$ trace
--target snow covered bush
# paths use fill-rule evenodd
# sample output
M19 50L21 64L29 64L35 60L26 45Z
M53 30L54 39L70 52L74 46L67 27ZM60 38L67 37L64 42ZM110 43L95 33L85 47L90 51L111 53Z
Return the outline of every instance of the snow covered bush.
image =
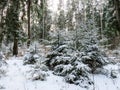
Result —
M39 80L43 81L47 79L46 78L48 75L47 70L48 72L48 68L44 63L44 58L43 54L42 54L37 46L39 45L34 44L32 45L31 45L27 53L25 54L23 63L24 65L29 64L30 64L29 67L30 65L30 70L27 71L27 75L26 75L28 79L33 80Z
M78 40L81 45L80 44L79 50L81 53L81 54L80 58L83 63L87 65L91 68L91 73L94 73L95 72L97 68L101 68L105 65L109 63L108 57L106 55L101 49L99 46L99 41L100 43L98 33L99 28L95 26L97 25L96 24L94 20L92 19L88 19L86 22L86 24L82 23L81 23L79 31L78 29L77 32L79 34L78 38L79 36L79 40Z
M111 63L109 64L104 66L101 71L103 72L103 70L105 74L103 75L107 75L106 76L113 79L118 78L120 72L119 69L119 64L115 64Z
M105 65L109 63L108 58L105 54L104 52L103 54L102 50L101 52L97 46L93 45L90 46L89 44L87 47L85 47L83 51L84 51L82 56L81 57L81 61L85 64L86 64L90 67L92 71L90 72L94 73L97 68L100 68Z
M2 52L0 52L0 78L6 75L7 69L7 64L4 59L4 56ZM4 89L5 87L4 86L0 84L0 89Z
M45 78L49 75L44 71L38 70L33 70L35 71L31 73L32 79L33 80L39 80L43 81L47 79Z
M32 66L30 70L26 72L29 72L27 74L27 78L33 80L39 80L43 81L47 79L45 78L50 75L47 73L48 69L47 66L46 66L43 64L39 65L39 66L35 64L36 65Z
M69 83L71 83L82 86L83 85L83 87L86 87L90 85L91 83L92 85L92 80L90 80L89 75L88 71L89 73L91 69L81 61L80 56L81 56L80 52L77 52L72 48L66 45L62 45L60 46L53 51L47 55L46 65L50 68L49 69L53 70L53 74L60 76L64 76L65 77L65 81ZM82 79L85 78L87 79L81 81L85 83L86 82L88 83L86 84L82 85L84 84L80 82L78 82Z
M71 55L73 51L74 50L70 49L71 48L66 45L62 45L60 46L51 52L47 54L46 59L47 57L46 64L48 67L49 65L49 68L53 70L55 66L62 64L65 65L69 64L71 60Z
M74 64L74 69L70 72L72 73L67 74L65 77L66 82L71 83L78 85L82 87L86 87L85 88L89 87L89 85L93 84L93 82L90 78L90 76L89 78L90 75L89 71L90 73L90 68L86 65L81 62L78 62Z
M6 74L7 66L7 64L3 58L5 56L1 53L3 52L0 52L0 78Z
M113 78L117 78L118 76L118 71L116 70L111 70L111 77Z
M30 48L28 52L24 55L24 62L23 60L24 65L28 64L32 64L36 63L37 59L39 59L39 55L37 54L33 48Z

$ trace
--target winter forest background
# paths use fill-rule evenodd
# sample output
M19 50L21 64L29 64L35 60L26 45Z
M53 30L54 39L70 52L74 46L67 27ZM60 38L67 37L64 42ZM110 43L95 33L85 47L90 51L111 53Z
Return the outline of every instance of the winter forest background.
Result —
M119 82L120 82L120 28L120 0L0 0L0 90L54 90L120 90ZM16 88L11 86L17 83ZM5 84L11 82L11 80L14 82L10 84ZM48 87L51 86L51 89Z

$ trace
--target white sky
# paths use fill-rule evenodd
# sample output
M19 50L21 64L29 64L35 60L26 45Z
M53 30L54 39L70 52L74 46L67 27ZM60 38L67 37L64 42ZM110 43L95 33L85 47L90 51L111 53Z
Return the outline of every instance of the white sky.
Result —
M49 0L50 9L54 12L56 12L58 8L59 2L59 0ZM65 8L66 4L66 1L68 0L62 0L63 4L64 4L63 8Z

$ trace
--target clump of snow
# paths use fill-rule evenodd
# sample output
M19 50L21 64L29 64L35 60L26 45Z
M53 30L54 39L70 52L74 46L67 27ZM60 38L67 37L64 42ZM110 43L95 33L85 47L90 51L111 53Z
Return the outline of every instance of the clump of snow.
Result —
M106 70L107 74L106 72L106 76L113 78L118 78L119 72L119 64L109 64L105 66L104 66L101 71L105 71Z
M118 76L118 71L116 70L112 70L111 73L111 77L113 78L117 78Z
M47 79L46 78L49 74L46 72L39 69L35 70L35 69L31 70L30 69L29 74L30 75L29 79L34 80L39 80L43 81Z
M54 72L53 72L55 75L66 76L66 74L70 74L71 72L72 70L73 72L74 67L73 66L69 64L68 65L64 65L60 64L62 65L58 65L54 68Z
M38 69L37 68L42 70L43 71L48 71L49 70L47 66L41 63L41 64L36 63L34 67L34 68Z

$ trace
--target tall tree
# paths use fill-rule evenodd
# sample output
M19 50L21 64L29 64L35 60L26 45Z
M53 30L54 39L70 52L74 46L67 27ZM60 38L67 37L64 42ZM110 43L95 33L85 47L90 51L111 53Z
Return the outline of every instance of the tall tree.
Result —
M116 15L116 17L118 25L118 30L120 34L120 0L114 0L114 4Z
M74 4L70 1L72 0L67 0L67 8L66 21L66 25L68 29L69 30L73 30L73 15L74 11L72 5ZM73 1L74 1L75 0L73 0Z
M4 31L5 33L4 28L4 19L5 17L3 13L4 13L5 8L7 5L8 0L1 0L0 5L0 46L1 48L2 39L3 41Z
M108 1L104 7L103 10L103 20L104 20L103 24L104 22L103 26L103 30L104 36L106 36L108 40L108 44L110 44L110 47L108 48L113 49L119 44L119 39L118 39L120 34L119 30L120 32L119 25L119 16L120 18L119 14L120 16L119 12L120 13L119 9L120 11L118 4L119 6L120 1L118 0L108 0Z
M49 34L48 33L50 29L52 21L51 23L51 12L48 8L48 4L47 0L40 0L40 2L36 2L32 3L32 12L35 12L31 14L33 15L31 15L32 17L32 21L33 21L31 26L32 30L32 33L34 30L34 36L32 36L39 40L40 39L48 39Z
M13 55L17 55L18 53L18 42L19 32L20 26L19 19L19 15L20 1L18 0L11 0L10 3L10 5L7 11L6 16L5 25L6 23L7 36L10 40L10 37L13 41L14 42L13 47Z
M58 11L59 12L58 16L57 25L60 30L62 30L66 28L66 21L65 12L63 6L63 1L61 0L59 0Z
M30 24L30 10L31 4L31 0L28 0L27 12L28 22L28 40L27 45L29 48L30 45L30 43L31 39L30 41L31 37Z

